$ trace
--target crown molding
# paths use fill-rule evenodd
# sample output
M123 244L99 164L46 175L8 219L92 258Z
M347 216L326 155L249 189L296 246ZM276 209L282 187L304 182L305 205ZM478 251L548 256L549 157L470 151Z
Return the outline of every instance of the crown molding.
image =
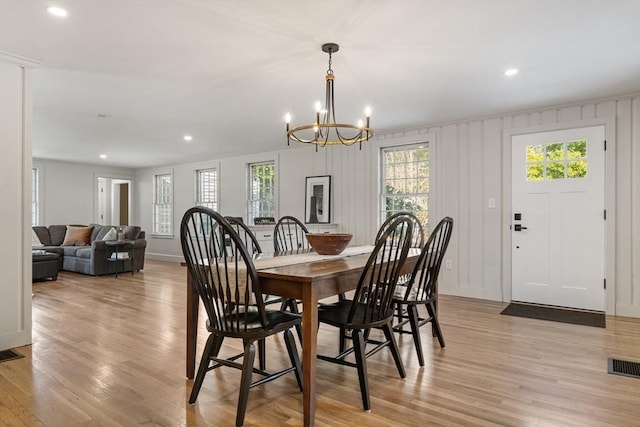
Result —
M19 65L20 66L34 68L40 66L42 63L42 61L37 60L17 55L2 51L0 51L0 62L7 62L13 64Z

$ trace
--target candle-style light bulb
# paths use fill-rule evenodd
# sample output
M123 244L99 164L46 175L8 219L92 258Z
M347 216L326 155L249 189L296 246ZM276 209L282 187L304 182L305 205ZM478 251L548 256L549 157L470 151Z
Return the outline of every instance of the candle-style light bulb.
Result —
M320 113L322 109L322 105L321 105L320 101L317 101L315 104L315 108L317 113Z
M358 125L357 123L358 128L362 129L364 125L363 120L358 120Z
M365 109L365 117L370 117L371 113L371 107L369 106L368 105Z
M290 124L292 119L292 117L290 113L286 113L285 118L285 122L288 124Z

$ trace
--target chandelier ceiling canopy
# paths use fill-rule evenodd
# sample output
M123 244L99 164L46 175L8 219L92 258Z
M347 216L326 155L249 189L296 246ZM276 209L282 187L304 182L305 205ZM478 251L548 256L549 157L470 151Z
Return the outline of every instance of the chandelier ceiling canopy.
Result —
M373 132L370 126L370 117L371 111L370 107L366 107L364 120L360 120L357 124L337 123L335 115L334 90L335 75L331 67L332 63L332 54L339 50L339 45L335 43L324 43L321 50L329 54L329 65L326 76L326 89L324 106L318 101L316 105L315 121L311 124L296 126L291 125L291 114L287 113L286 122L287 145L292 141L314 145L323 147L327 145L351 145L359 143L361 149L361 143L373 137Z

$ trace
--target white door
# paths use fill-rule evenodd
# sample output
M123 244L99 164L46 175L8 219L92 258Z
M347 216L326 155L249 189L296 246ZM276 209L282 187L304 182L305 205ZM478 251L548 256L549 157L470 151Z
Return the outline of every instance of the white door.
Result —
M512 136L512 212L511 223L512 245L512 300L568 307L596 310L604 310L605 247L604 188L604 125L566 130Z

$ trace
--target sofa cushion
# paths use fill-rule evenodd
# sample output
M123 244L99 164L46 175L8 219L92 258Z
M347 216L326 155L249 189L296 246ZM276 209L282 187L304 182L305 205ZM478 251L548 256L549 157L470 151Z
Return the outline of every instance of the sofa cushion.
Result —
M46 246L50 246L51 244L51 240L49 230L46 226L33 226L32 228L38 236L39 240L42 244Z
M138 237L140 233L141 229L139 226L125 226L123 230L125 239L130 240L136 240Z
M110 227L112 228L109 228L107 233L103 235L101 240L108 241L112 241L117 239L117 232L115 228L114 227Z
M99 224L92 223L88 225L94 228L91 234L90 241L92 242L96 240L97 238L98 233L101 231L103 226Z
M86 246L90 244L90 239L93 228L89 226L87 227L68 226L66 232L64 239L61 246Z
M66 257L74 257L78 255L76 254L79 249L85 248L85 246L64 246L63 244L63 256Z
M67 226L65 225L50 225L49 227L50 241L49 245L56 246L61 246L65 238ZM42 243L47 244L41 239Z
M89 247L82 247L77 249L75 255L77 258L90 259L93 251L93 249Z
M40 240L37 234L33 228L32 229L32 247L35 248L44 246Z
M99 240L104 240L104 236L108 233L112 226L106 225L100 225L95 228L99 228L99 231L97 232L94 240L101 241Z

